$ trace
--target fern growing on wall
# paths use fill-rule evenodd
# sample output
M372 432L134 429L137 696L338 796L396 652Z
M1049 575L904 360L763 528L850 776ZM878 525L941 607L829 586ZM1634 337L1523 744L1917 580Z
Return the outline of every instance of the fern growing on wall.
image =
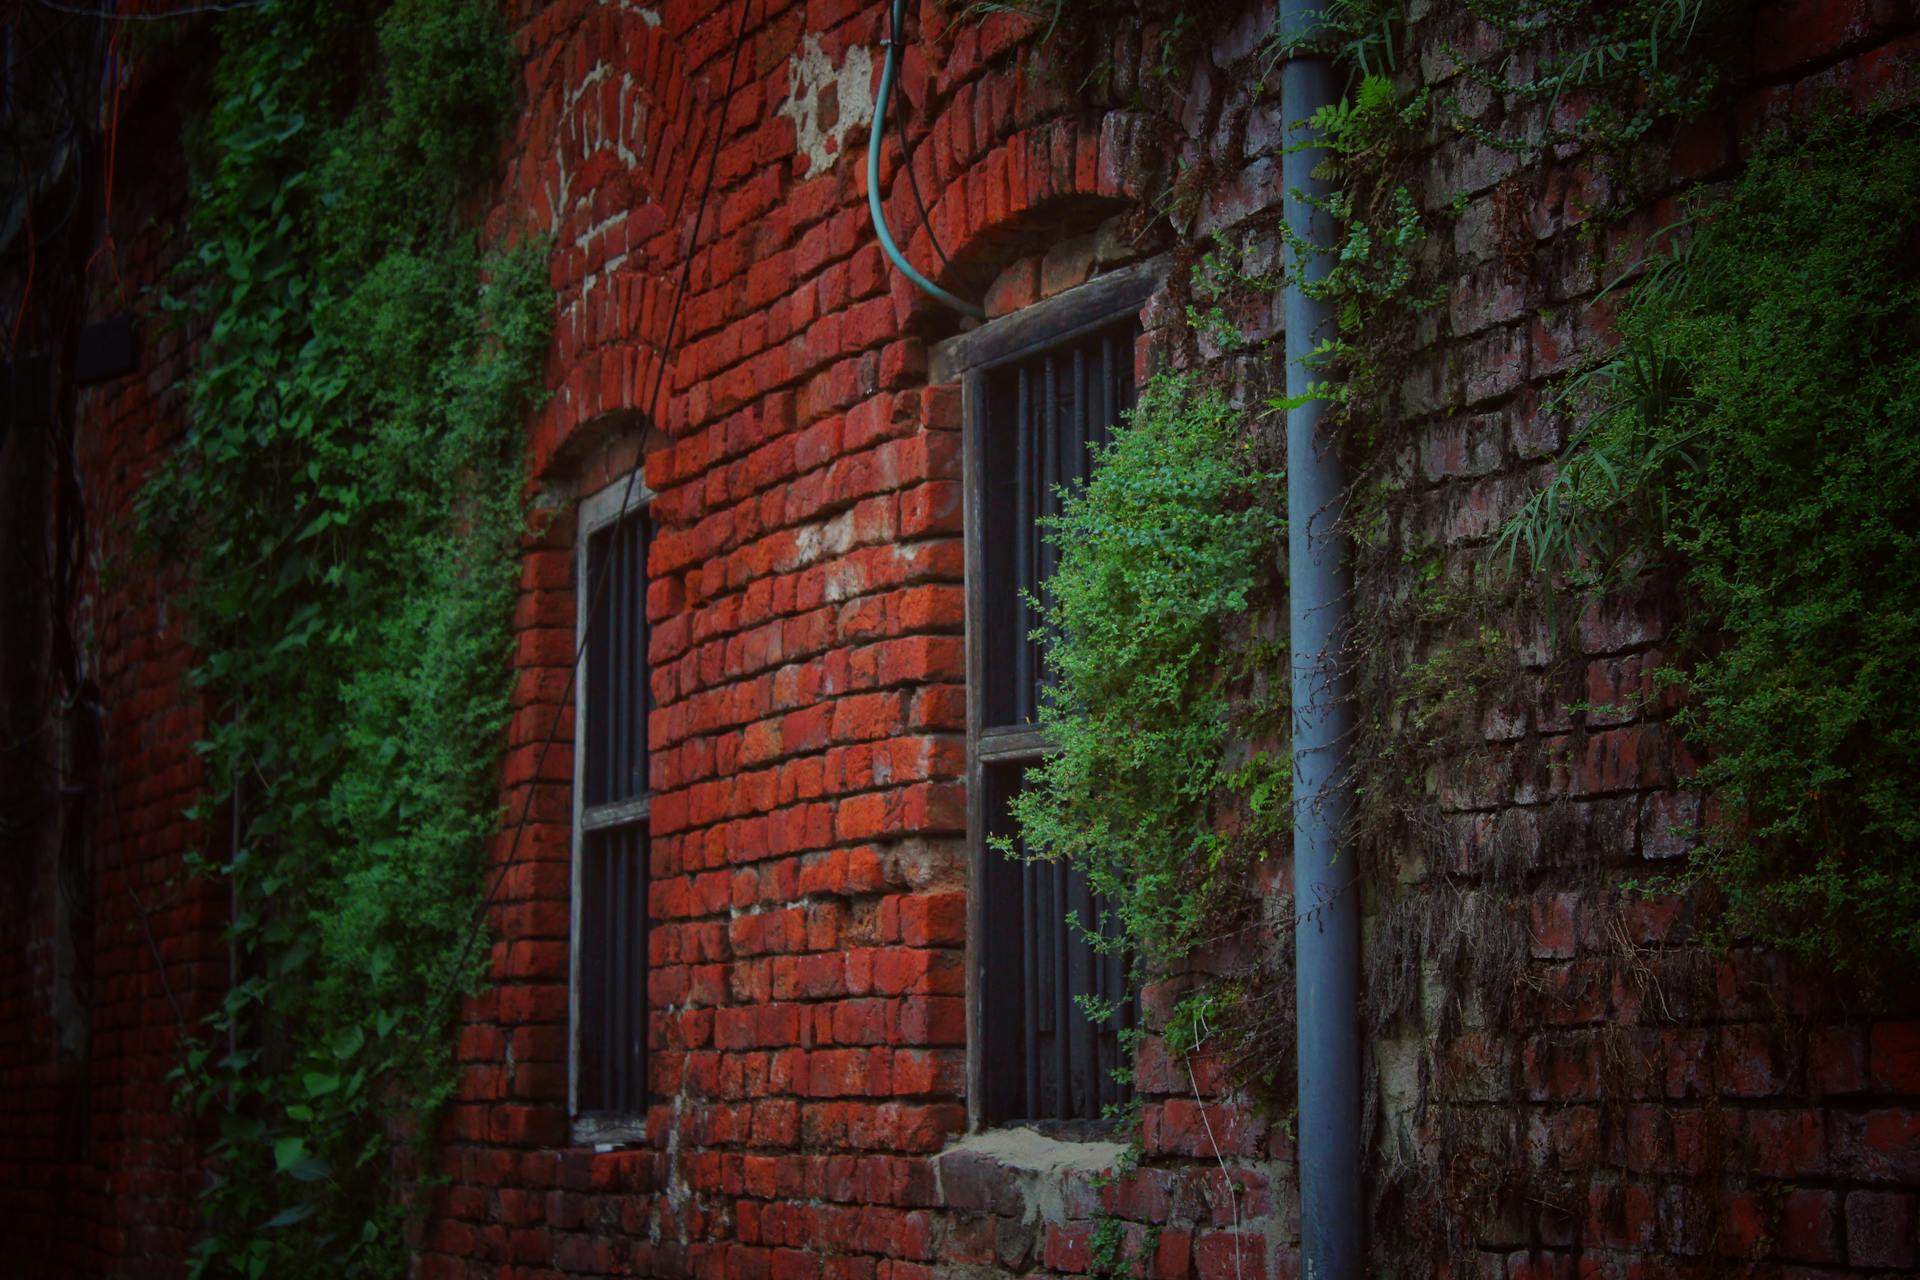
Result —
M1039 603L1049 683L1040 715L1055 751L1033 770L1012 806L1033 857L1066 861L1085 873L1108 918L1090 933L1098 948L1127 951L1146 966L1170 965L1232 925L1251 856L1287 823L1290 775L1283 747L1230 759L1231 743L1257 735L1285 693L1236 687L1228 633L1243 622L1272 574L1284 480L1261 466L1238 431L1240 413L1189 375L1162 374L1149 382L1132 414L1100 454L1086 489L1069 494L1048 535L1060 549L1060 565ZM1221 800L1234 793L1244 802L1247 825L1237 835L1221 826Z

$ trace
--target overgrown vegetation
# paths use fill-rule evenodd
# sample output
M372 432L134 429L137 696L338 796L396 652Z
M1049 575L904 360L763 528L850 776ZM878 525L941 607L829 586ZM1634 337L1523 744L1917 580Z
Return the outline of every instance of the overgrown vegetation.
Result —
M1694 116L1711 101L1722 83L1721 68L1699 51L1723 33L1744 7L1731 0L1470 0L1469 8L1499 36L1504 53L1497 61L1480 61L1455 53L1466 81L1500 98L1507 105L1507 128L1493 129L1474 121L1451 96L1447 105L1458 127L1490 146L1531 154L1568 143L1616 153L1637 143L1660 122Z
M1311 120L1336 241L1328 250L1289 241L1289 269L1318 255L1329 271L1308 286L1335 306L1340 332L1313 357L1358 480L1347 507L1358 550L1354 643L1359 695L1354 843L1376 907L1366 1015L1409 1130L1375 1137L1375 1270L1420 1275L1442 1258L1464 1267L1496 1229L1576 1239L1595 1183L1576 1157L1526 1138L1501 1106L1455 1106L1507 1069L1487 1049L1518 1027L1601 1019L1598 1143L1613 1150L1649 1035L1724 1000L1706 957L1677 933L1649 946L1617 918L1597 946L1581 927L1579 964L1545 965L1529 914L1543 885L1576 880L1586 909L1607 910L1603 867L1630 864L1638 796L1555 797L1575 762L1556 738L1620 714L1579 699L1580 665L1555 666L1568 615L1492 555L1473 508L1508 502L1507 468L1541 449L1531 398L1498 379L1476 393L1448 359L1499 359L1465 343L1448 349L1435 286L1483 287L1427 238L1448 215L1473 211L1487 269L1525 302L1498 322L1520 344L1530 310L1550 329L1582 276L1673 175L1663 141L1721 97L1721 51L1738 47L1752 7L1722 0L1470 0L1421 24L1455 33L1457 76L1427 97L1409 67L1396 0L1330 0L1326 28L1273 52L1329 52L1350 72L1346 97ZM1659 574L1682 588L1679 730L1707 761L1694 780L1709 814L1683 885L1695 905L1720 900L1719 939L1750 938L1854 971L1920 958L1920 800L1913 797L1920 571L1913 568L1920 401L1916 145L1910 121L1830 126L1795 144L1778 141L1626 291L1617 353L1571 382L1560 405L1589 411L1548 489L1509 529L1506 546L1589 603ZM1201 261L1187 315L1206 356L1243 354L1232 302L1275 286L1257 229L1244 223ZM1112 840L1093 802L1029 801L1089 844ZM1463 395L1499 395L1458 446L1440 435ZM1173 207L1186 224L1215 174L1203 155ZM1103 1220L1094 1236L1100 1268L1120 1266L1123 1228ZM1087 797L1124 798L1127 775L1083 769ZM1213 978L1182 1007L1196 1021L1229 985ZM1563 359L1560 329L1519 358ZM1422 189L1424 175L1463 174L1462 191ZM1623 710L1657 720L1669 697ZM1090 651L1070 629L1055 648ZM1558 629L1536 635L1541 603Z
M1309 245L1282 228L1292 263L1323 261L1325 273L1301 272L1304 292L1333 303L1340 332L1323 340L1311 359L1327 377L1310 394L1333 399L1362 452L1380 454L1406 350L1410 323L1445 299L1446 283L1417 279L1417 257L1431 230L1413 194L1418 183L1405 171L1432 118L1494 149L1537 156L1552 147L1577 146L1612 157L1611 168L1626 186L1632 151L1656 125L1697 114L1721 87L1719 68L1700 52L1725 33L1739 8L1730 0L1471 0L1467 7L1500 40L1500 57L1479 59L1449 47L1465 85L1502 104L1493 123L1467 110L1460 91L1445 93L1435 111L1430 88L1403 89L1395 77L1405 56L1405 7L1401 0L1329 0L1319 27L1301 34L1276 33L1268 48L1273 62L1304 52L1325 53L1349 74L1342 98L1316 111L1291 146L1317 154L1313 177L1336 186L1328 195L1307 198L1331 218L1337 233L1328 247Z
M1434 189L1433 175L1489 176L1548 159L1605 174L1591 191L1607 208L1581 208L1596 227L1629 207L1655 132L1705 104L1717 83L1701 52L1727 5L1478 2L1431 16L1423 31L1452 30L1478 42L1452 56L1461 74L1426 99L1395 87L1423 83L1398 32L1399 3L1349 0L1328 8L1333 22L1316 41L1351 73L1346 101L1316 120L1326 139L1320 175L1339 184L1340 244L1363 244L1387 270L1329 275L1343 330L1317 357L1338 392L1335 415L1355 478L1348 504L1357 578L1351 624L1356 696L1351 843L1375 913L1365 985L1373 1080L1391 1103L1372 1137L1373 1269L1381 1275L1425 1275L1437 1262L1468 1269L1489 1222L1559 1224L1586 1199L1586 1175L1561 1167L1558 1152L1529 1150L1495 1110L1445 1105L1475 1087L1474 1036L1499 1038L1571 992L1540 993L1524 901L1547 864L1588 859L1603 837L1560 805L1504 809L1542 762L1534 717L1557 696L1529 641L1537 609L1481 541L1443 533L1472 479L1431 488L1426 451L1445 439L1455 390L1441 375L1447 322L1430 308L1463 283L1432 232L1477 202L1503 266L1533 301L1548 288L1527 211L1545 174L1518 172L1493 191ZM1499 447L1472 421L1453 428L1470 455Z
M1598 595L1670 566L1690 599L1689 661L1676 675L1688 694L1677 724L1708 756L1693 783L1718 802L1689 875L1724 896L1725 929L1856 970L1920 958L1920 802L1913 787L1920 747L1920 698L1911 675L1920 662L1920 528L1914 500L1920 481L1920 144L1906 119L1827 124L1796 144L1777 139L1751 162L1724 200L1697 209L1684 243L1654 260L1625 296L1618 352L1580 377L1566 394L1589 411L1548 486L1506 528L1508 548L1566 586Z
M1415 254L1429 233L1403 169L1429 117L1429 91L1402 92L1392 76L1404 51L1405 15L1401 0L1333 0L1321 9L1322 23L1302 32L1275 31L1266 48L1270 76L1284 59L1314 52L1328 57L1349 76L1345 93L1294 124L1288 153L1309 153L1316 159L1310 174L1325 192L1301 191L1302 199L1326 215L1335 231L1328 245L1310 243L1282 223L1275 229L1285 245L1288 263L1306 297L1331 303L1338 331L1321 339L1308 362L1325 379L1311 384L1305 398L1331 400L1341 423L1355 425L1352 406L1371 404L1379 395L1384 353L1406 318L1433 305L1433 300L1413 297ZM1292 402L1277 399L1271 407L1283 412Z
M201 339L189 381L190 426L169 467L144 492L142 523L159 548L193 566L185 607L201 662L193 675L209 706L202 818L213 842L195 868L231 888L233 983L177 1074L185 1104L218 1118L194 1276L399 1275L414 1148L455 1083L449 1045L456 994L473 989L486 948L470 946L485 839L495 830L498 742L506 708L515 540L522 526L519 427L539 388L551 314L541 245L484 252L463 217L508 119L513 56L495 6L482 0L397 0L392 5L286 0L219 20L208 113L199 131L188 249L169 304Z
M1087 488L1071 494L1049 532L1062 558L1041 602L1050 676L1040 716L1057 751L1033 769L1012 807L1033 857L1063 860L1086 873L1105 917L1088 931L1099 949L1130 951L1137 967L1171 965L1245 915L1240 905L1251 859L1287 821L1290 776L1284 746L1266 742L1283 692L1251 680L1264 646L1227 643L1272 575L1272 552L1281 527L1274 496L1285 488L1235 430L1239 416L1218 393L1189 375L1161 374L1148 383L1133 413L1099 455ZM1220 826L1220 800L1237 795L1245 821L1237 834ZM1254 745L1238 763L1229 757L1236 742Z
M1310 384L1306 399L1331 399L1348 427L1366 419L1345 412L1354 405L1370 405L1382 394L1390 335L1403 331L1406 320L1437 305L1444 294L1434 290L1424 297L1414 296L1415 254L1429 231L1400 169L1429 105L1426 90L1404 97L1386 76L1363 73L1346 96L1317 110L1305 124L1312 136L1290 145L1319 155L1311 177L1335 186L1325 197L1307 194L1306 201L1326 214L1336 230L1331 245L1313 245L1282 223L1279 229L1304 296L1332 303L1338 333L1322 339L1308 358L1315 371L1327 373L1327 380ZM1302 264L1324 263L1323 273ZM1273 407L1284 410L1291 404L1282 400Z

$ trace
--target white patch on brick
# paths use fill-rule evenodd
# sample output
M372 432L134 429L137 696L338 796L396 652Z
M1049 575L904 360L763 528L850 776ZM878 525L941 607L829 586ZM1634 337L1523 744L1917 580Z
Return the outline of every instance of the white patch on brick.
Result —
M940 1156L962 1153L985 1157L1004 1167L1006 1177L1016 1188L1024 1210L1024 1223L1059 1221L1065 1219L1064 1186L1066 1175L1077 1174L1100 1176L1109 1174L1125 1159L1126 1147L1121 1142L1069 1140L1043 1135L1029 1126L980 1131L949 1142ZM942 1160L933 1161L936 1180L942 1177Z
M796 568L808 566L820 558L823 548L822 531L818 525L808 525L797 529L794 536L795 542L794 558L796 562Z
M601 8L611 7L621 12L632 13L641 19L647 26L655 28L660 27L662 19L660 9L656 6L643 6L630 0L598 0Z
M808 34L787 65L789 92L777 112L795 122L799 154L809 159L809 173L824 171L844 151L848 135L871 124L874 112L872 51L862 45L850 48L837 69L823 49L819 34ZM823 97L828 89L838 111L830 115L830 123L822 124Z

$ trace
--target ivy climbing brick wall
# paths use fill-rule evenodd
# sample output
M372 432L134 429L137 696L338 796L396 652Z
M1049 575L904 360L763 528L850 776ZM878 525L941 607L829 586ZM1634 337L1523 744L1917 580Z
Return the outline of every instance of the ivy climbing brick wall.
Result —
M1079 1273L1099 1269L1114 1244L1157 1276L1287 1276L1298 1272L1288 1122L1149 1042L1141 1057L1143 1167L1103 1190L1112 1147L965 1136L963 680L957 397L926 382L926 344L951 326L884 267L866 224L861 163L883 8L817 4L753 10L663 419L645 468L654 504L653 1088L648 1144L605 1154L565 1145L565 764L528 776L572 648L568 496L600 489L628 467L699 171L685 158L707 146L737 12L553 6L523 29L532 101L508 188L552 218L562 319L551 403L533 432L555 519L527 562L522 700L508 772L514 801L545 815L500 913L499 989L476 1006L461 1049L470 1069L443 1154L454 1181L422 1243L423 1273L883 1276ZM1692 798L1674 786L1687 757L1652 710L1622 721L1573 706L1622 702L1660 655L1666 602L1654 596L1585 617L1551 646L1531 616L1496 620L1522 658L1510 684L1481 698L1422 803L1444 836L1403 856L1370 894L1372 1226L1380 1272L1524 1276L1883 1272L1913 1265L1916 1025L1882 1006L1836 1003L1813 977L1746 949L1715 959L1687 945L1688 907L1624 897L1621 882L1674 864ZM903 108L949 283L1002 314L1167 244L1166 223L1243 248L1246 273L1274 263L1281 117L1258 77L1270 12L1211 12L1198 32L1099 30L1078 62L1038 26L926 7L905 64ZM1603 263L1670 217L1681 185L1730 173L1757 128L1834 90L1856 101L1911 89L1911 11L1847 5L1771 5L1758 18L1733 111L1653 136L1645 209L1620 223L1590 220L1612 196L1593 157L1508 155L1439 127L1414 165L1434 231L1424 268L1451 286L1403 371L1406 461L1392 538L1466 579L1560 438L1540 407L1546 383L1601 340ZM1178 324L1189 295L1181 269L1148 309L1143 357L1206 366L1255 404L1273 385L1273 293L1230 288L1222 304L1246 344L1233 351ZM1499 107L1456 78L1452 57L1495 56L1491 34L1458 5L1413 5L1409 72L1496 129ZM917 264L936 263L887 144L890 219ZM1448 643L1435 627L1405 636L1410 668ZM1395 1002L1394 973L1411 970L1413 998Z
M1148 1044L1141 1057L1143 1169L1102 1191L1110 1147L965 1139L961 573L956 396L926 382L926 344L951 324L885 270L866 224L861 163L882 7L814 5L754 10L662 427L646 469L656 500L652 985L655 1105L646 1146L603 1154L564 1145L565 765L527 777L572 648L568 495L602 488L627 468L693 198L694 156L708 143L737 10L546 8L525 31L532 102L508 188L552 216L563 322L552 401L534 436L557 518L527 562L523 690L508 778L549 819L501 914L500 989L477 1006L461 1051L471 1064L445 1155L456 1182L423 1242L424 1271L786 1275L1061 1274L1093 1270L1102 1238L1167 1276L1286 1276L1297 1270L1288 1124ZM1690 797L1673 787L1685 756L1653 714L1618 725L1568 707L1617 700L1659 655L1660 600L1582 619L1568 657L1515 617L1518 704L1487 697L1427 801L1447 836L1372 893L1374 1224L1382 1268L1501 1275L1666 1273L1759 1261L1863 1269L1907 1266L1913 1233L1912 1024L1864 1009L1844 1015L1777 959L1739 950L1719 961L1686 946L1682 908L1624 899L1619 883L1675 856ZM940 277L1002 314L1165 244L1165 222L1242 247L1252 272L1275 256L1280 114L1257 76L1270 13L1212 13L1199 33L1126 29L1076 63L1039 26L923 8L903 79L917 175L951 266ZM1440 128L1422 159L1432 275L1454 282L1404 374L1411 435L1397 536L1466 575L1558 440L1539 407L1545 382L1597 342L1606 309L1589 310L1607 254L1670 217L1678 185L1729 172L1761 118L1834 88L1861 98L1905 84L1913 23L1904 11L1775 5L1752 36L1758 54L1735 112L1647 142L1669 149L1639 217L1587 227L1609 195L1591 158L1509 156ZM1250 346L1231 353L1176 324L1188 296L1179 270L1145 314L1151 358L1205 364L1253 401L1271 388L1272 293L1229 291L1224 308ZM1411 72L1444 92L1461 87L1444 47L1490 57L1489 33L1456 5L1414 6ZM916 263L935 264L888 143L889 211ZM1411 966L1437 994L1389 1008L1394 966ZM1408 636L1421 659L1445 639Z
M1086 1274L1119 1249L1155 1276L1278 1280L1299 1274L1288 1102L1236 1091L1218 1059L1141 1049L1141 1168L1106 1186L1117 1144L966 1131L964 702L958 389L928 382L928 345L954 326L885 267L866 221L863 161L885 11L880 3L751 0L735 92L724 101L737 5L511 1L524 98L487 225L491 238L550 233L559 322L545 404L528 426L535 524L524 551L502 801L529 820L493 904L492 989L462 1009L460 1086L430 1159L441 1174L416 1244L421 1277L603 1275L874 1278ZM1369 1225L1377 1274L1531 1277L1890 1275L1913 1270L1920 1163L1920 1025L1901 991L1863 997L1749 947L1714 956L1688 944L1695 908L1621 887L1677 865L1692 804L1663 704L1616 713L1661 657L1673 601L1658 586L1551 633L1519 602L1464 597L1364 656L1411 690L1453 687L1441 757L1413 780L1408 822L1368 848ZM1282 115L1262 77L1269 7L1213 5L1194 23L1095 20L1090 31L913 4L900 105L950 286L1002 314L1154 253L1172 252L1168 287L1145 307L1140 359L1202 368L1249 406L1249 430L1278 380L1276 271ZM1577 149L1510 155L1435 121L1408 164L1429 222L1422 277L1448 285L1403 352L1384 538L1364 561L1356 607L1377 618L1423 574L1473 584L1502 520L1538 483L1562 430L1541 408L1547 383L1603 339L1605 264L1673 215L1679 186L1732 173L1759 130L1825 102L1912 96L1920 40L1911 3L1808 0L1759 6L1737 52L1731 109L1648 137L1640 212L1603 222L1609 170ZM0 1191L37 1274L150 1275L180 1271L196 1182L188 1124L167 1108L175 1012L225 975L219 906L168 880L195 836L178 818L194 783L184 654L151 578L131 576L94 596L115 817L99 820L88 1144L62 1149L50 1131L46 976L26 941L0 958ZM604 1152L571 1143L567 1108L571 712L562 701L575 642L574 505L640 466L652 491L652 727L651 1105L645 1142ZM150 341L140 375L89 394L84 462L103 548L118 546L127 501L179 419L164 396L179 349ZM1513 125L1492 95L1460 80L1454 58L1498 58L1491 32L1454 0L1413 0L1403 73L1490 130ZM656 424L647 404L715 131L716 175ZM1239 339L1185 323L1199 251L1217 239L1239 251L1219 304ZM889 140L882 169L890 221L920 267L937 265ZM1488 629L1499 637L1499 679L1452 680L1437 659ZM1255 939L1147 992L1150 1018L1186 983L1258 958ZM161 238L119 236L131 279L155 278ZM1262 884L1288 883L1280 850Z
M1408 716L1430 706L1446 746L1415 784L1425 821L1400 824L1370 909L1369 1014L1377 1105L1373 1231L1382 1262L1452 1258L1474 1275L1831 1275L1912 1270L1920 1144L1913 1108L1920 1029L1901 982L1871 993L1741 942L1712 955L1689 941L1710 918L1696 897L1628 891L1681 865L1700 800L1678 784L1699 762L1668 727L1676 696L1651 676L1669 658L1678 597L1667 581L1585 610L1563 598L1560 626L1497 592L1477 597L1500 525L1539 484L1567 426L1545 409L1552 379L1605 345L1615 295L1601 293L1680 212L1685 187L1729 178L1767 131L1803 125L1819 112L1913 101L1917 18L1911 5L1799 4L1760 5L1736 18L1728 106L1680 125L1664 125L1612 159L1574 146L1508 154L1467 134L1441 135L1412 163L1439 238L1429 248L1447 291L1443 307L1418 326L1397 401L1409 421L1387 533L1362 580L1359 609L1388 618L1394 596L1441 601L1380 663ZM1497 66L1494 34L1455 5L1418 5L1410 39L1424 79L1471 124L1505 137L1539 131L1546 103L1514 104L1459 76L1444 49ZM1481 675L1460 661L1486 635L1497 658ZM1624 219L1599 216L1618 202L1634 206Z

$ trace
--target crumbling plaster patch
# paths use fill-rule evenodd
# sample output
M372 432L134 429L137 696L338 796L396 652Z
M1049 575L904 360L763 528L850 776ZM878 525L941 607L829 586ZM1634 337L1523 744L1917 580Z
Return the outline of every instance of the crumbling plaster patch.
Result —
M1005 1167L1018 1188L1027 1223L1065 1220L1066 1214L1064 1174L1110 1175L1125 1159L1128 1145L1115 1141L1064 1140L1043 1135L1029 1126L981 1131L949 1143L941 1157L972 1155L985 1157ZM936 1177L940 1176L940 1166L936 1163Z
M816 32L805 36L800 49L787 61L788 93L777 112L795 122L798 152L809 161L808 173L819 173L831 165L844 148L847 135L872 123L874 111L873 61L871 51L864 46L850 46L837 69Z

